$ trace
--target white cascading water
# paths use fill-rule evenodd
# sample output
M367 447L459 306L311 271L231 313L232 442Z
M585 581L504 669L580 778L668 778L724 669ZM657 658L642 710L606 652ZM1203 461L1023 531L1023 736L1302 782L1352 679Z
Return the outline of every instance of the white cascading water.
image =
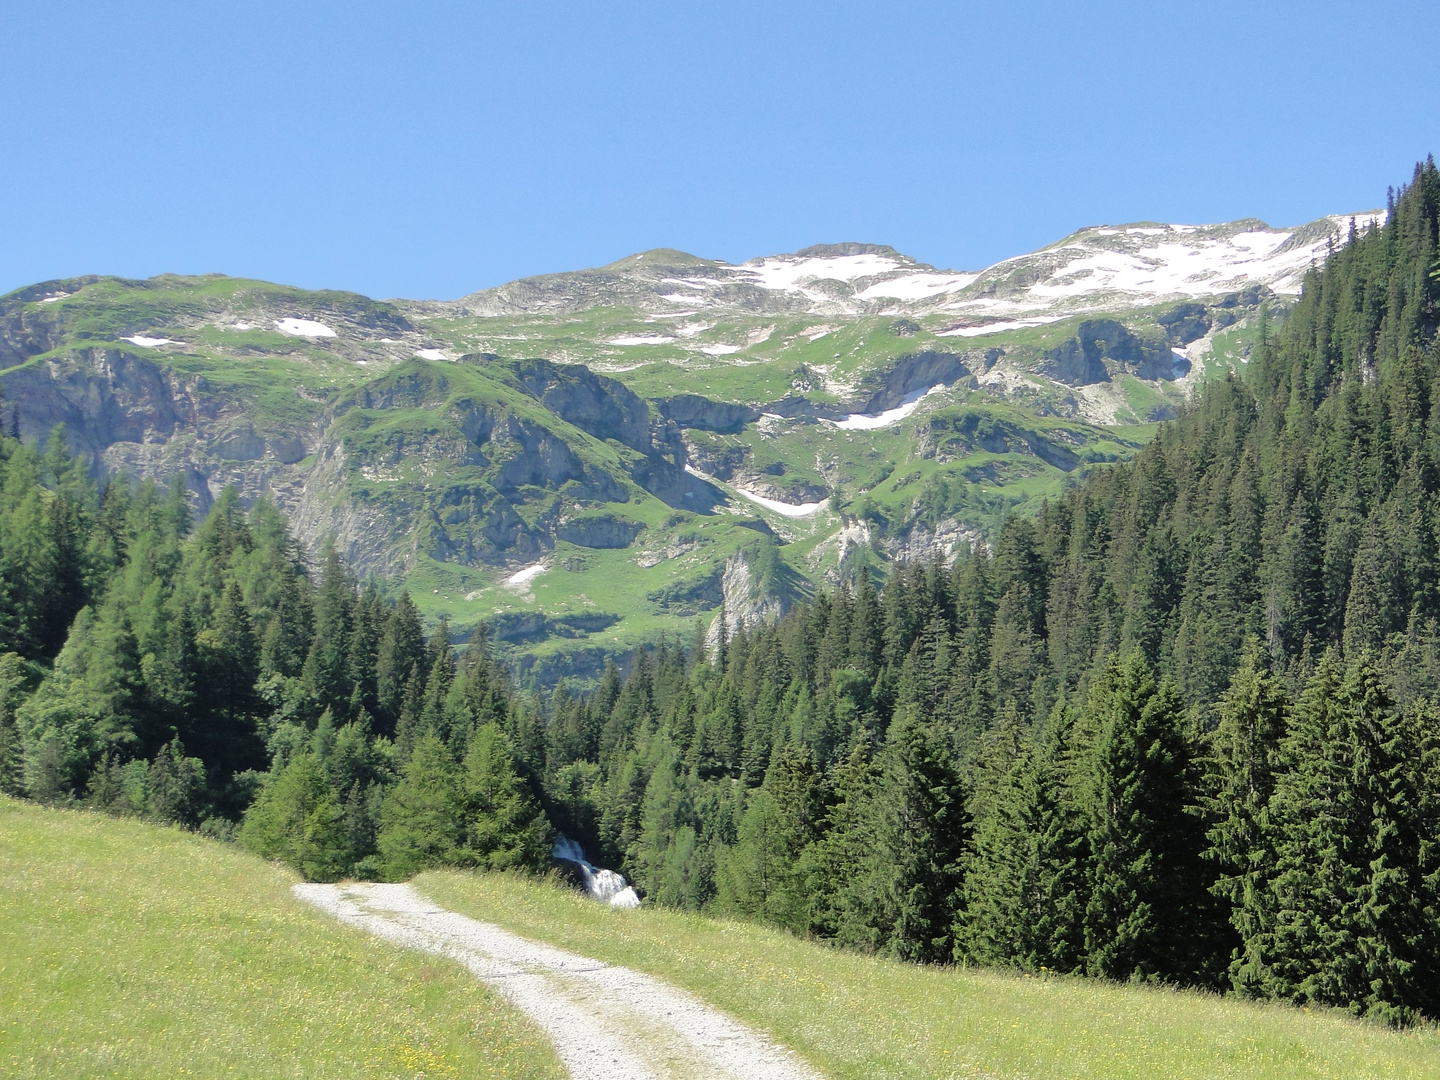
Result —
M587 860L580 845L571 839L562 835L556 839L552 853L555 858L576 864L580 869L587 891L592 897L613 907L622 908L637 908L641 901L635 891L618 872L608 869L597 868Z

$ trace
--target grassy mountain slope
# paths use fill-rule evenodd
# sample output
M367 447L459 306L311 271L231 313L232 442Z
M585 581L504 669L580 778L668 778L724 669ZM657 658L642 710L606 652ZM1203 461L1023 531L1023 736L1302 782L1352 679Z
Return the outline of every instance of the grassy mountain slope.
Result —
M935 1077L1137 1080L1236 1077L1258 1080L1286 1078L1397 1078L1430 1076L1440 1065L1440 1041L1430 1027L1402 1033L1353 1021L1338 1013L1265 1006L1205 995L1061 978L1037 979L986 971L909 965L842 952L759 927L653 908L630 911L611 910L559 887L510 876L431 872L416 880L416 886L443 905L530 937L667 978L797 1050L830 1076L928 1080Z
M27 438L42 438L57 422L108 471L184 481L201 511L230 483L248 500L268 492L290 513L311 550L332 538L357 571L408 583L428 616L447 615L459 631L491 619L498 639L541 677L593 674L601 661L725 606L735 619L752 619L822 581L834 582L861 564L929 556L989 533L1008 512L1064 490L1093 464L1128 458L1203 380L1245 364L1265 309L1283 314L1285 282L1330 221L1290 233L1245 222L1201 231L1149 226L1089 230L979 275L940 272L877 245L832 245L734 266L661 249L594 270L526 280L450 303L384 301L223 277L83 278L43 283L0 298L0 385ZM1173 269L1171 248L1189 253Z
M41 809L0 797L0 1071L10 1077L376 1077L411 1076L556 1078L565 1075L547 1042L500 998L454 966L418 956L338 927L290 896L291 875L228 846L171 830L89 814Z

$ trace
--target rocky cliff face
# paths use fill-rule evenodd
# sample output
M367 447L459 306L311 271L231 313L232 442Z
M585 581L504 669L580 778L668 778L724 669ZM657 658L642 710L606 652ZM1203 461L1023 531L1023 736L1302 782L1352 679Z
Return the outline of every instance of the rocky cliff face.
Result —
M753 555L738 554L728 559L724 567L720 584L723 601L723 619L717 617L710 624L706 637L707 647L713 650L719 645L722 631L732 637L739 631L779 617L790 607L792 597L783 591L768 589L755 572Z

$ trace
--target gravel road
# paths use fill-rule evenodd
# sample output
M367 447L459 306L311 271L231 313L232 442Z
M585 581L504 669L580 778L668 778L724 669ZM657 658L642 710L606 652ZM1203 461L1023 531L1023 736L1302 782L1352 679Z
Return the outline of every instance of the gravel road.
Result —
M821 1080L821 1075L790 1052L689 995L653 977L529 941L500 928L442 909L406 884L300 884L293 889L300 898L345 921L401 945L453 958L508 998L546 1032L575 1080L676 1080L695 1078L743 1080Z

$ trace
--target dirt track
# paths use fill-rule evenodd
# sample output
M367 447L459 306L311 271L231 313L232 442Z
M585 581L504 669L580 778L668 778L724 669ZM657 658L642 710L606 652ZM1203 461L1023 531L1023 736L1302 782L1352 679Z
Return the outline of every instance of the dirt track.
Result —
M546 1032L571 1075L579 1080L663 1080L667 1078L731 1078L735 1080L820 1080L819 1074L793 1054L687 994L652 977L529 941L502 929L440 908L407 885L371 884L330 885L304 884L293 887L298 897L373 934L416 949L454 958L505 996Z

